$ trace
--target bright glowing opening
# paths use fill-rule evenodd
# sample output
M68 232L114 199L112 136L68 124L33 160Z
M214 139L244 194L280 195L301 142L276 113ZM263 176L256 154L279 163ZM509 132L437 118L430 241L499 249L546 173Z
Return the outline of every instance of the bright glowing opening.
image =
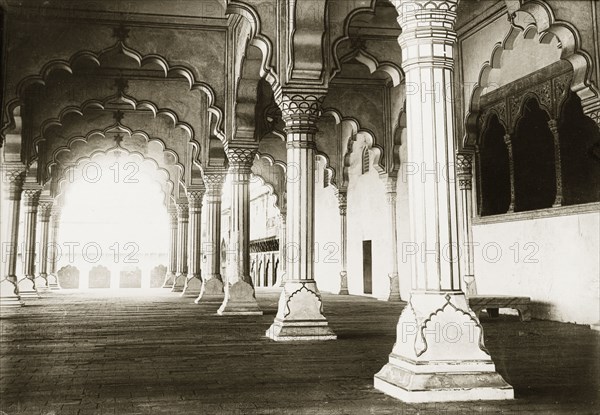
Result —
M79 288L109 288L94 286L89 273L100 266L110 270L110 289L136 288L135 278L140 280L139 288L149 288L151 270L158 265L166 265L169 239L169 225L165 202L165 191L168 191L167 176L150 161L120 152L96 155L88 161L84 161L68 173L62 187L65 191L64 205L62 211L59 240L60 254L57 269L69 265L76 267L79 272ZM133 277L133 283L124 280Z

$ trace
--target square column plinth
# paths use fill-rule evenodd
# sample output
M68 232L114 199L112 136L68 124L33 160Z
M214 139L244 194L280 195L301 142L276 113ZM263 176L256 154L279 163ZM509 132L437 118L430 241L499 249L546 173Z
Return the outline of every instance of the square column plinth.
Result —
M482 328L476 315L469 309L465 295L461 292L412 293L412 295L400 317L397 328L397 341L389 357L389 361L374 377L374 388L403 401L411 403L478 400L494 400L513 399L514 395L513 389L496 371L495 366L484 345Z
M323 314L321 298L314 280L302 280L298 281L286 281L280 296L277 315L271 327L264 334L269 338L276 341L319 340L335 340L337 337L330 328L326 319Z

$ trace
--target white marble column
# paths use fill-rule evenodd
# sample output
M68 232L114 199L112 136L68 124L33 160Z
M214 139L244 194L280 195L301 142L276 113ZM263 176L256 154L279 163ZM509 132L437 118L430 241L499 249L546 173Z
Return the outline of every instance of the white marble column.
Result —
M562 206L563 202L562 170L561 154L560 147L560 140L558 128L558 121L554 119L550 119L548 122L549 129L551 130L553 136L554 154L555 180L556 186L556 190L555 199L552 206L557 207Z
M182 295L192 295L196 297L200 294L202 285L201 268L201 218L203 198L205 193L205 189L203 185L187 189L186 193L189 207L189 221L188 244L188 270Z
M280 213L279 220L280 218L279 239L279 259L278 276L276 284L281 287L285 287L286 275L286 256L287 224L287 213L285 209Z
M177 232L177 268L171 291L174 292L182 292L184 287L187 276L187 262L188 222L189 217L188 208L188 202L180 201L176 203L178 227Z
M281 109L286 131L287 151L287 198L286 281L279 299L278 312L272 325L266 332L266 336L277 341L314 340L330 340L336 338L323 313L322 301L314 277L314 247L315 181L314 175L316 122L320 115L322 102L325 91L321 90L315 91L286 89L276 91L275 97Z
M172 288L177 270L177 259L178 229L177 210L175 206L169 206L168 208L170 232L169 233L169 241L168 264L164 282L161 288Z
M250 201L249 187L252 162L253 164L256 148L233 147L229 146L226 151L229 161L229 173L231 177L231 239L228 251L232 253L231 264L232 270L229 274L227 284L225 284L225 298L217 313L221 315L242 314L254 314L263 315L255 299L255 293L250 274L250 252L249 248L250 236L250 217L249 213Z
M22 193L22 200L24 212L24 220L23 224L24 228L24 239L22 255L23 259L23 275L18 280L19 293L22 299L41 298L35 286L35 257L36 235L36 221L41 188L36 185L24 189Z
M407 162L419 167L416 174L407 175L409 194L409 220L411 224L411 260L413 282L411 296L400 317L397 328L397 340L389 357L389 362L374 377L374 387L405 402L425 402L504 399L513 398L513 390L496 371L494 364L484 345L482 327L476 315L470 309L461 287L458 253L459 240L454 159L455 155L453 81L455 32L454 27L458 0L394 0L403 34L399 36L406 82L419 92L406 95L407 127Z
M22 306L23 304L20 297L17 284L17 279L15 274L18 248L18 233L20 204L22 188L25 176L25 168L21 165L17 165L3 164L1 167L2 179L2 209L0 210L1 226L1 259L2 273L0 283L0 307L9 307Z
M386 183L386 195L389 211L391 224L390 229L391 234L390 238L391 242L390 267L391 271L388 275L390 287L388 301L393 302L401 302L399 274L398 269L398 255L397 232L397 193L396 191L397 177L388 177Z
M224 289L220 270L221 266L221 206L222 190L225 177L225 171L211 171L205 168L204 175L204 180L206 188L205 205L207 224L207 236L203 251L206 258L206 263L203 269L203 275L201 291L194 303L215 298L222 298L224 294Z
M340 246L341 260L340 283L339 295L348 295L347 266L347 190L339 190L337 194L340 217Z
M57 273L57 265L59 260L63 253L58 241L60 225L61 207L57 200L55 201L51 211L51 217L49 237L48 250L48 287L52 290L61 290Z
M472 172L473 154L468 152L458 152L456 156L456 163L457 177L462 198L462 218L461 223L462 227L461 232L463 241L460 247L462 279L464 283L464 291L467 296L476 295L477 291L474 270L474 251L471 222L473 213L472 200Z
M38 207L39 253L37 260L38 268L39 266L37 277L35 281L36 288L40 291L44 291L49 290L47 269L49 236L50 218L53 202L49 200L40 200Z

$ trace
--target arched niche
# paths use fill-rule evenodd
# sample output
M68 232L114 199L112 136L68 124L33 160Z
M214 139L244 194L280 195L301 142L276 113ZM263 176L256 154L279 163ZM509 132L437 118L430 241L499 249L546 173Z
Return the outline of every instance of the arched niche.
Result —
M525 100L520 117L517 123L512 143L514 166L515 211L526 211L553 207L556 195L556 177L553 135L548 124L550 117L540 106L536 98L531 97Z
M479 193L480 215L483 216L507 213L510 206L511 200L509 157L508 149L504 141L506 133L505 128L495 114L491 114L488 118L487 122L481 137L478 156L479 170Z
M571 92L563 104L560 115L558 127L560 143L563 205L570 205L600 201L600 130L595 122L588 117L584 115L580 99L576 94Z

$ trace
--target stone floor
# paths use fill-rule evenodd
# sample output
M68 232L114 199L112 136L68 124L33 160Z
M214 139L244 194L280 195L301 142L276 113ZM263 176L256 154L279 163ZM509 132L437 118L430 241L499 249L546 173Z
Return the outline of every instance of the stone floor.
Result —
M586 326L543 321L520 322L516 316L502 316L498 319L483 319L487 345L501 374L514 386L516 399L511 401L408 405L373 390L373 376L384 364L395 340L395 325L402 306L361 297L324 295L325 312L339 339L335 341L311 343L275 343L262 336L276 314L277 292L259 292L258 299L265 316L222 317L215 315L219 303L194 305L191 300L165 290L147 291L54 292L19 309L3 313L1 323L1 414L286 414L428 414L555 413L576 414L599 413L600 335Z

